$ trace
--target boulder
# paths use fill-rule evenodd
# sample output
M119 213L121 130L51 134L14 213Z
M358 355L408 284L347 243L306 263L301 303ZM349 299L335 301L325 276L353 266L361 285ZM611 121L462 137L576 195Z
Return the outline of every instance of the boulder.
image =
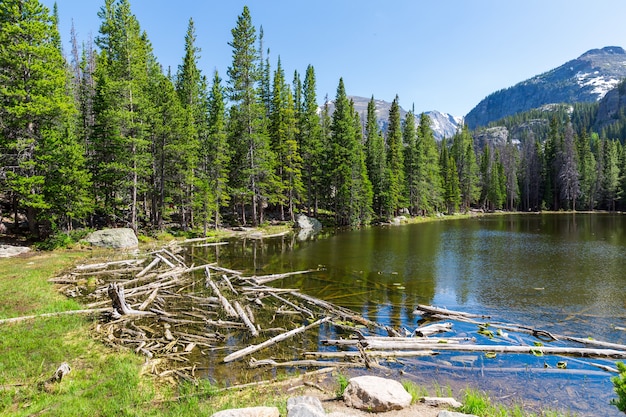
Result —
M448 406L454 408L460 408L463 404L451 397L424 397L419 400L426 405L435 407Z
M372 412L384 412L392 410L399 410L407 407L411 404L412 398L411 396L398 381L383 378L374 376L360 376L351 379L343 394L343 398L346 404L351 407Z
M307 240L311 237L318 233L322 229L322 225L317 219L301 214L297 216L296 221L294 227L299 230L297 237L298 241L303 241Z
M296 219L295 227L301 230L312 230L316 232L320 231L322 229L322 225L317 219L307 216L303 214L299 214Z
M6 258L16 256L26 252L31 251L29 247L16 246L8 245L0 245L0 258Z
M440 411L437 415L437 417L478 417L478 416L471 414L466 414L457 412L449 411Z
M118 228L116 229L105 229L93 232L84 240L94 246L119 249L130 249L138 247L138 240L133 230L129 228Z
M326 415L321 402L318 398L310 396L301 396L297 397L292 397L287 400L287 417L324 417Z
M280 417L280 413L277 407L250 407L248 408L230 409L217 412L212 415L212 417Z

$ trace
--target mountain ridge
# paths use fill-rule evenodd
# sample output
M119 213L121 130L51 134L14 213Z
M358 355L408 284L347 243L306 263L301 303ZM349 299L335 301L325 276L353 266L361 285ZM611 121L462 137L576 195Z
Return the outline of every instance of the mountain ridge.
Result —
M622 79L626 78L626 51L620 46L608 46L600 49L592 49L558 67L520 82L510 87L492 93L476 105L465 117L465 122L471 130L510 115L540 107L547 104L564 103L592 102L601 100L609 91L615 88Z

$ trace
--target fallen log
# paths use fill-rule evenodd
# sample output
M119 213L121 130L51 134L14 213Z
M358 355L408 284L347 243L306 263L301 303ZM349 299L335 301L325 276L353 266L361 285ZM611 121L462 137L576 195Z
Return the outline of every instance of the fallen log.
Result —
M245 348L232 353L226 356L222 361L225 363L231 362L238 359L265 348L273 345L279 342L294 336L295 335L303 332L311 328L321 325L321 324L330 320L327 316L306 326L302 326L287 332L274 337L256 345L251 345Z
M210 275L210 271L208 267L205 269L206 281L207 285L210 286L216 296L219 300L222 305L228 316L233 317L238 317L237 313L228 300L222 295L217 286L212 280Z
M149 264L142 270L136 275L136 278L142 277L152 269L158 265L158 263L162 260L158 257L155 257L151 263Z
M102 263L90 264L82 264L75 267L76 270L92 270L103 269L107 268L112 265L128 265L130 266L135 265L139 265L145 262L146 259L135 259L131 260L123 260L106 262Z
M304 274L316 271L316 269L308 269L310 270L297 271L286 273L277 274L273 274L261 276L253 276L249 278L259 285L263 284L288 277L296 275Z
M233 305L237 313L246 326L247 326L251 333L253 337L258 337L259 333L257 329L251 321L242 307L238 301L234 301Z
M491 316L475 314L463 312L450 310L444 308L440 308L431 306L418 304L416 308L412 313L422 315L425 313L427 315L443 315L453 317L478 318L488 319Z
M123 286L119 285L116 283L111 283L108 288L108 294L112 301L113 311L114 315L118 318L123 315L152 315L155 313L136 310L132 309L126 302L125 297Z
M40 318L54 317L59 316L65 315L86 314L98 313L107 312L111 311L111 308L99 308L95 309L71 310L59 312L45 313L35 315L23 316L4 319L0 319L0 324L9 324L29 320Z
M433 356L439 354L432 350L416 350L412 351L408 350L368 350L367 352L368 356L373 357L385 358L388 357L412 357ZM357 351L322 352L320 350L316 352L307 352L303 353L304 357L310 356L314 357L325 358L343 359L348 358L361 358L361 352Z
M362 367L363 363L353 362L335 362L311 360L298 360L282 362L277 362L271 359L260 360L252 359L249 363L249 367L254 368L266 366L270 366L275 368L280 367L326 367L330 366L343 367Z
M611 349L598 349L567 347L535 346L486 345L456 344L426 344L417 342L411 343L388 343L373 340L371 341L360 341L364 346L370 349L429 349L443 351L491 352L498 353L525 353L539 355L551 354L552 355L576 355L586 357L599 357L626 358L626 351Z

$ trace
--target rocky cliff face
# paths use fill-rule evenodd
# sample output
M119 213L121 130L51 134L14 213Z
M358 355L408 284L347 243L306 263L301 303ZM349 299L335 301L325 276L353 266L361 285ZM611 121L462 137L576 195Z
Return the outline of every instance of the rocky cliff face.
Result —
M626 51L620 47L606 47L601 49L590 50L578 58L568 62L557 68L529 79L509 88L495 92L484 99L465 116L465 121L471 130L507 116L552 103L566 103L591 102L600 100L626 76Z

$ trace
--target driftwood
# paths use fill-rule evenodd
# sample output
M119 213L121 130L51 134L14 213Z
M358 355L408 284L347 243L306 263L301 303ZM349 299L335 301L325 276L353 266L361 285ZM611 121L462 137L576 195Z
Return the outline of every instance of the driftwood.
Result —
M312 323L306 326L302 326L279 335L267 340L266 341L256 345L252 345L238 351L232 353L224 358L222 362L226 363L231 362L238 359L265 348L273 345L279 342L294 336L295 335L303 332L311 328L318 326L323 323L329 321L329 318L323 318Z
M424 326L418 327L414 332L415 335L424 337L432 335L438 333L443 333L451 331L453 325L449 322L445 323L440 323Z
M250 329L251 334L255 337L259 335L258 331L238 301L234 301L233 305L238 315L242 320L246 326Z
M113 301L115 320L97 323L96 328L107 345L127 348L154 360L150 373L156 376L193 380L200 369L210 370L258 352L258 359L252 359L249 365L257 375L266 368L287 367L311 368L316 367L380 367L384 360L415 365L420 357L456 352L483 352L488 355L499 353L522 353L538 355L565 355L570 359L614 373L613 367L572 357L626 358L626 345L558 335L531 327L507 323L484 322L490 317L420 305L415 312L430 322L412 332L367 319L357 312L293 289L280 289L263 285L274 280L315 271L310 270L246 277L241 272L213 264L187 266L174 248L152 252L152 258L107 262L82 269L77 273L98 274L98 288L89 295L92 306L97 307ZM285 355L280 355L271 347L296 335L310 331L325 322L340 339L322 342L333 347L317 352L307 352L298 358L295 349ZM436 333L449 332L456 321L474 324L480 331L468 337L436 337ZM57 280L67 283L66 293L78 294L72 287L81 285L74 271ZM559 346L533 346L526 334L543 341L560 340ZM481 344L476 341L490 333L499 344ZM431 360L428 365L444 367L452 361L445 356L442 361ZM111 312L110 308L84 310L89 313L106 311ZM511 332L508 337L502 332L490 332L490 328ZM212 366L202 368L203 361L213 360ZM193 272L204 270L204 280ZM249 346L250 335L259 342ZM142 320L127 320L126 315L138 317ZM218 273L220 279L212 279L211 272ZM305 336L305 340L318 340L315 336ZM58 314L79 314L78 310ZM0 324L18 319L0 320ZM575 370L582 373L598 371ZM301 320L311 321L306 326ZM147 266L137 267L145 261ZM110 295L110 301L102 299Z
M17 323L23 321L31 320L39 318L45 318L61 316L66 315L80 315L99 314L105 312L109 312L112 310L109 308L101 308L95 309L91 309L73 310L64 311L60 312L44 313L36 315L23 316L4 319L0 319L0 324L8 324Z
M210 286L213 291L215 295L219 300L222 306L226 312L230 317L237 317L238 315L234 308L233 308L231 304L221 293L217 286L211 278L210 271L208 267L205 270L207 286Z

